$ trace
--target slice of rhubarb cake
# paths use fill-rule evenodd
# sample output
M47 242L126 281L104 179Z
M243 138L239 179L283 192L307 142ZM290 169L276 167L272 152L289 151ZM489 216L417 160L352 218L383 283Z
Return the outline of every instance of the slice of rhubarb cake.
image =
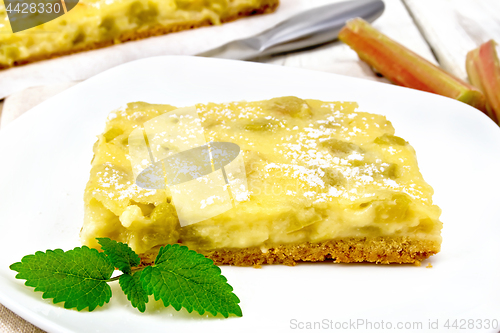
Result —
M64 1L51 1L31 2L39 7L33 7L29 2L14 3L0 1L0 69L11 67L60 56L104 47L125 42L211 25L217 25L252 15L273 12L279 5L279 0L77 0L68 0ZM37 25L40 20L47 22Z
M190 108L177 109L171 106L136 102L110 114L104 131L95 145L90 178L85 193L85 219L80 238L84 244L99 248L95 237L107 237L129 244L142 258L145 264L151 261L160 247L166 244L181 243L213 259L217 264L258 265L265 263L281 263L291 265L298 261L321 261L331 258L336 262L416 263L440 251L442 224L439 220L441 210L432 203L433 189L424 180L419 170L414 149L403 138L396 136L394 128L384 116L356 111L357 104L350 102L324 102L317 100L303 100L296 97L282 97L264 101L198 105ZM198 116L201 140L209 144L184 148L174 142L194 135L188 130L179 130L173 135L161 133L152 124L167 116L186 126L187 114ZM202 154L204 147L208 147L205 161L209 171L181 181L169 171L187 148ZM227 182L233 175L229 160L218 166L215 159L217 143L230 143L239 148L240 172L244 179L236 188ZM141 185L139 173L156 163L165 178L158 187ZM204 188L201 182L194 186L194 182L209 177L222 178L221 188ZM137 143L142 140L148 144L149 153L137 163ZM207 215L196 215L197 210L218 203L218 208ZM166 135L176 140L156 140Z

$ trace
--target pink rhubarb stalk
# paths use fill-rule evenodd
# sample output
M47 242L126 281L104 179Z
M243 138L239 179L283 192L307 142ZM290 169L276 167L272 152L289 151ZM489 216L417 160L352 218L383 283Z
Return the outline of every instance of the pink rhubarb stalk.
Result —
M498 123L500 120L500 67L499 54L500 52L498 44L494 40L490 40L467 54L466 61L466 67L470 82L484 92L486 99L486 107L487 113L492 119Z
M442 95L461 101L479 109L485 112L485 97L480 90L448 73L376 30L368 23L360 18L356 18L347 22L346 26L339 32L339 39L350 46L357 53L360 58L392 82L398 85Z

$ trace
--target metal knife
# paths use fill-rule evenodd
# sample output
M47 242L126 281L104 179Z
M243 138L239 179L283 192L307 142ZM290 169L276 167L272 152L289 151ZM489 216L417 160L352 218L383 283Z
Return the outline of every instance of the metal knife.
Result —
M222 46L202 53L197 56L247 60L257 57L288 52L323 44L337 39L339 32L346 22L353 18L360 17L371 23L383 13L385 6L382 0L352 0L343 2L334 3L309 10L287 19L270 29L250 38L233 41Z

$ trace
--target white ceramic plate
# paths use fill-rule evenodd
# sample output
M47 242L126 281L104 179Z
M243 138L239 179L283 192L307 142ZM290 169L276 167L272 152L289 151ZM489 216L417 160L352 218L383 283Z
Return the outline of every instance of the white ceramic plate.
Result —
M390 325L395 330L398 326L423 325L418 331L496 332L500 329L479 329L479 319L484 328L487 321L500 320L500 129L482 113L462 103L435 95L389 85L329 74L260 64L191 57L156 57L133 62L111 69L72 88L39 105L0 132L0 302L39 327L52 332L164 332L201 331L208 332L231 331L293 331L318 321L323 330L342 326L341 331L365 331L369 329ZM93 143L97 134L103 130L108 112L128 102L139 101L186 106L201 102L219 102L266 99L286 95L327 100L358 101L361 110L386 115L396 128L396 133L409 141L417 151L419 164L424 177L435 189L435 201L443 210L442 219L444 223L442 251L419 267L411 265L334 264L330 263L301 264L295 267L266 266L261 269L234 267L222 267L223 272L241 300L243 318L207 317L162 307L158 302L150 302L144 315L133 309L115 283L111 302L93 312L67 310L46 300L15 278L9 265L38 250L61 248L66 250L80 245L78 237L83 218L83 193L89 174ZM440 329L429 330L429 321L435 326L436 319ZM458 318L456 330L450 325ZM450 330L443 327L449 318ZM425 268L429 261L433 269Z

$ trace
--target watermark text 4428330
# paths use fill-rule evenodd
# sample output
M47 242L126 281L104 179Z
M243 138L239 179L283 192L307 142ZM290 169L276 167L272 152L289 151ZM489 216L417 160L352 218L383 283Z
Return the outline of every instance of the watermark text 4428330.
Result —
M55 19L65 14L76 6L79 0L4 0L5 8L11 27L13 33L23 31L45 23Z
M452 319L435 319L408 321L386 320L356 319L342 320L324 319L311 321L295 319L291 319L289 323L289 328L293 330L320 330L343 331L353 330L368 331L385 331L389 330L398 331L428 331L432 330L439 331L452 331L477 332L482 331L487 332L496 331L500 326L500 321L497 319L471 319L473 318L461 319L454 318Z

